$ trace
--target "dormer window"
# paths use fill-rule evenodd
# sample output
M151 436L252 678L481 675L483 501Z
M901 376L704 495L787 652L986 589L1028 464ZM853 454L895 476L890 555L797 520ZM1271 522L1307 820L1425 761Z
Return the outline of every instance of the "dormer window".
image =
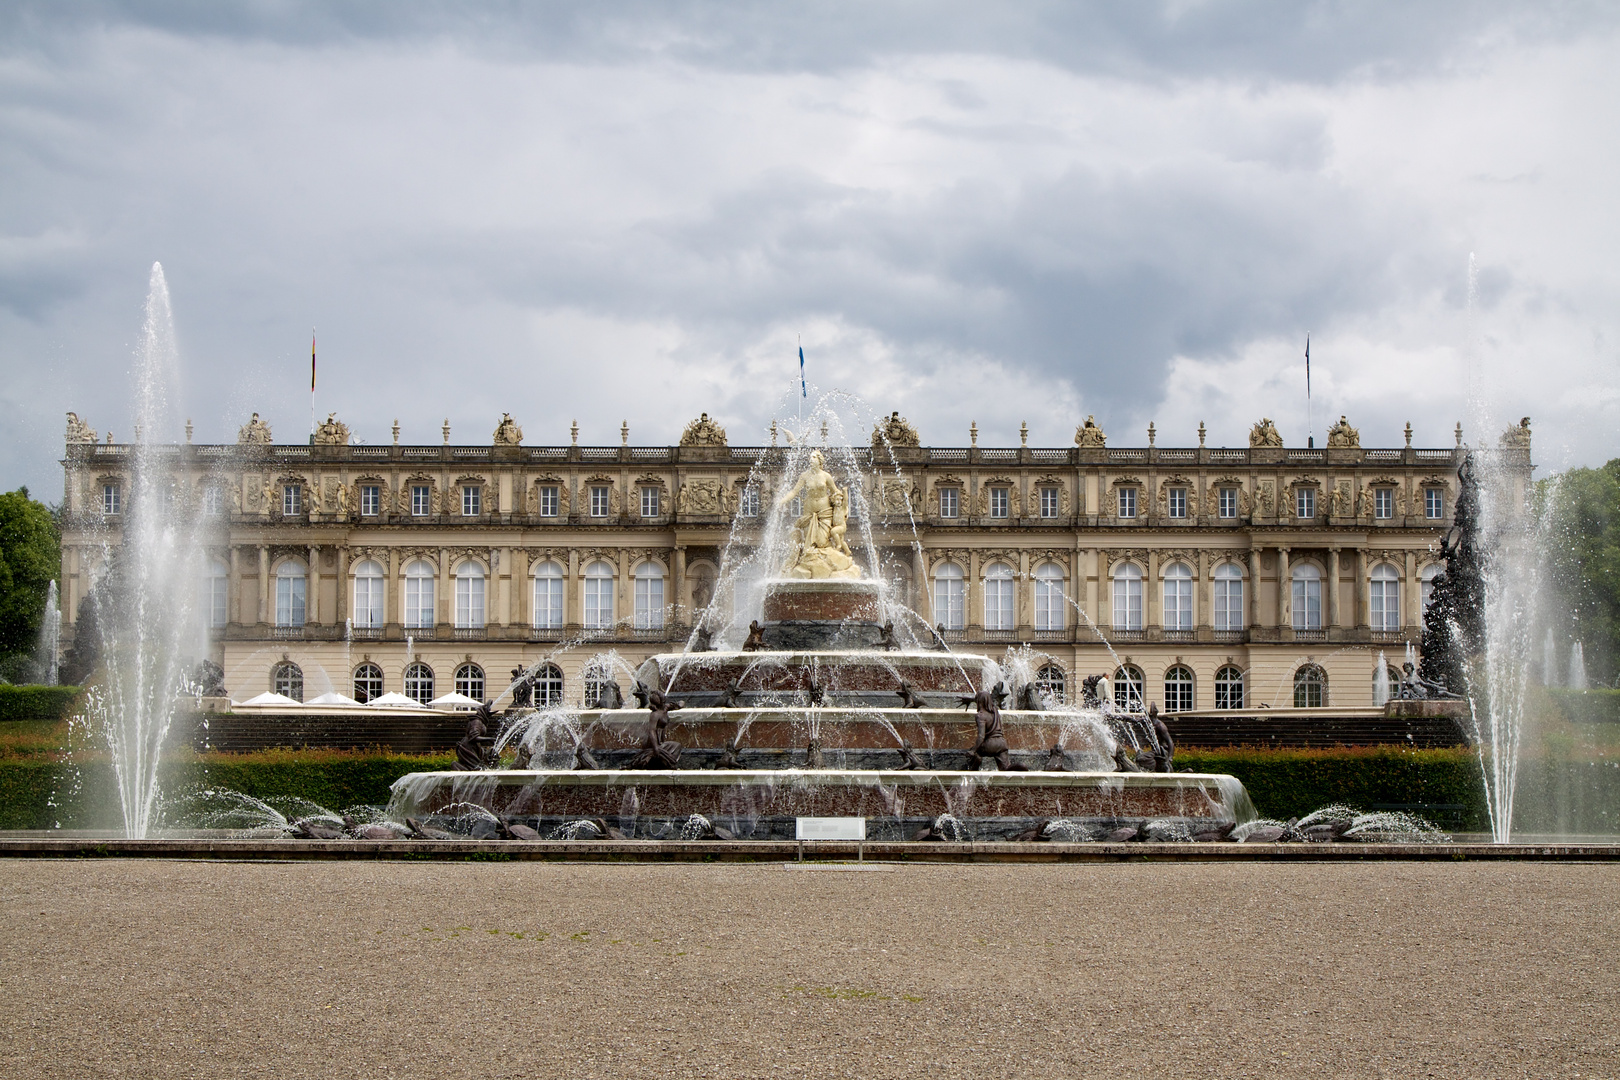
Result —
M989 507L990 517L996 519L1005 519L1009 517L1010 491L1007 487L999 486L989 488Z
M959 517L959 489L954 487L941 487L939 491L940 515L941 519L955 519Z

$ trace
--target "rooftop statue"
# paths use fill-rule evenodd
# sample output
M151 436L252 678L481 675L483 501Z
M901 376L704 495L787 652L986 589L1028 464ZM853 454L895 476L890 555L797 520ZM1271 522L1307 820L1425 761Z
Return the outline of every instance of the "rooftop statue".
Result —
M1329 428L1327 446L1331 448L1353 448L1360 447L1359 430L1348 424L1345 415L1340 416L1338 423Z
M95 443L99 440L97 432L80 419L76 412L69 411L65 414L67 418L66 431L66 442L70 444L81 443Z
M254 411L249 422L239 429L238 443L267 445L273 441L270 425L261 420L258 413Z
M1106 446L1106 433L1095 421L1094 416L1088 415L1084 424L1076 428L1075 441L1076 445L1085 448L1101 448Z
M1276 428L1272 420L1268 418L1263 418L1251 428L1249 439L1249 447L1280 447L1284 445L1282 437Z
M920 447L920 438L918 432L907 420L899 415L898 411L894 411L888 419L881 421L874 426L871 443L873 447L879 447L886 444L892 447Z
M709 417L705 411L697 420L689 423L684 430L680 439L680 447L724 447L728 444L726 430Z
M350 432L346 425L336 420L335 413L329 413L327 419L319 425L314 435L314 443L320 445L348 445L350 438Z
M1503 448L1512 449L1529 449L1531 445L1531 425L1529 417L1524 417L1518 424L1509 426L1503 433L1500 439L1500 444ZM74 415L70 413L70 419Z
M803 495L803 513L795 522L791 553L782 570L785 577L816 579L836 578L859 579L862 575L846 542L848 503L847 491L837 486L832 475L824 468L824 459L819 451L812 451L807 468L790 489L778 497L778 506L786 506L799 496Z
M516 446L521 444L523 437L522 429L515 422L509 414L503 412L502 417L493 433L493 444L499 446Z

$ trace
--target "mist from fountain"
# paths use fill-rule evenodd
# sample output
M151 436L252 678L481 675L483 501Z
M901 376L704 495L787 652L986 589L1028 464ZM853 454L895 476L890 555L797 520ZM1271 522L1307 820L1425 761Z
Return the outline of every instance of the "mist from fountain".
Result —
M1387 659L1385 654L1381 649L1377 658L1377 666L1374 674L1373 689L1373 704L1377 707L1383 707L1391 698L1391 682L1389 677Z
M161 265L153 263L142 336L135 358L136 439L129 464L130 490L119 543L103 542L110 570L92 594L102 667L99 680L87 693L86 718L105 741L113 765L126 837L146 837L158 802L158 757L182 698L194 692L187 674L205 642L196 602L201 572L199 521L192 495L170 469L178 436L170 396L179 385L178 358L169 294Z
M1582 641L1577 640L1572 644L1567 685L1568 689L1585 691L1589 688L1588 676L1584 662L1584 654Z
M44 685L55 686L59 681L60 632L61 622L57 583L53 579L49 584L35 652L35 665L39 682Z

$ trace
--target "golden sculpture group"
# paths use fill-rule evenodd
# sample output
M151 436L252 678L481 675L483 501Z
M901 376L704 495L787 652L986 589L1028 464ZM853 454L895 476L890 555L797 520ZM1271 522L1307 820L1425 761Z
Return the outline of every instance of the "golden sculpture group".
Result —
M803 496L802 512L794 524L792 551L783 568L784 577L804 579L859 579L863 574L854 561L846 539L848 512L848 492L836 484L833 476L824 468L824 459L819 451L811 451L808 467L789 490L779 497L778 506L785 506L797 497Z

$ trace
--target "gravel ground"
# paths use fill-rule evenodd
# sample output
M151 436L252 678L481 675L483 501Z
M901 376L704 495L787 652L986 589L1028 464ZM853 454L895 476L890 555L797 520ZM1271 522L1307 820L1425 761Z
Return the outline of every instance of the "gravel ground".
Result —
M21 860L0 863L0 1074L9 1077L459 1077L1122 1076L1587 1077L1620 1075L1620 867L1537 863L1308 865L901 866L869 873L758 866L340 863L252 864Z

